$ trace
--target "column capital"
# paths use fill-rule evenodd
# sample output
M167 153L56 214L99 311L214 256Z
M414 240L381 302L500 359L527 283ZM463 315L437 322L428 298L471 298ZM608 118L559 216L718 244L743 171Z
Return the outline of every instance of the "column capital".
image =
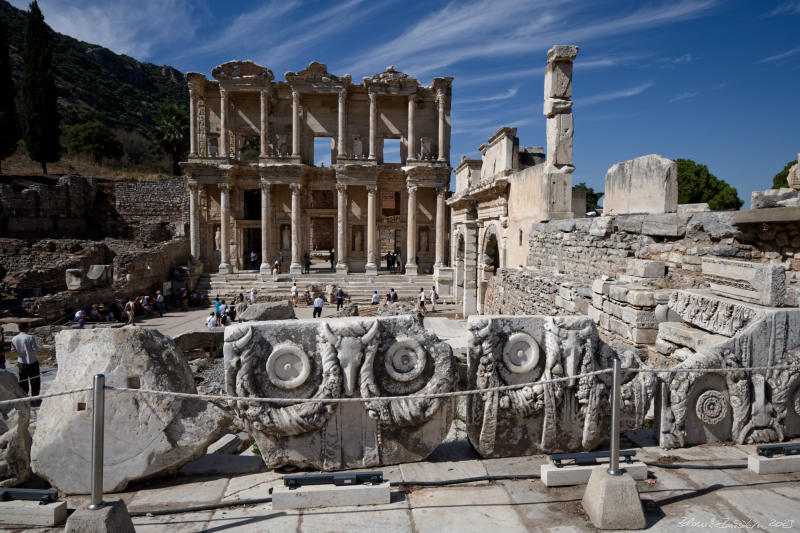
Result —
M217 185L220 191L223 192L228 193L230 189L230 184L228 183L218 183Z
M437 186L436 189L437 195L446 195L447 192L449 187L447 186Z
M376 100L376 93L371 91L368 92L368 97L371 104L375 104Z
M228 95L228 91L225 89L221 87L219 89L220 95L222 98L226 98Z
M292 96L294 100L298 99L299 97L299 91L297 88L293 87L291 89Z
M438 89L436 93L436 95L435 99L437 104L440 105L444 105L445 97L445 93L443 89Z
M418 189L419 185L417 183L413 182L408 182L406 185L407 191L410 193L416 193Z
M262 192L269 193L271 190L271 183L262 181L259 184L260 188Z
M337 191L341 193L346 192L348 187L347 184L341 183L337 183L336 186Z
M265 88L260 88L259 91L260 95L264 96L268 96L268 88L264 87Z
M409 102L416 102L416 92L412 92L408 94L408 98Z
M195 87L191 85L190 84L188 88L190 97L192 98L196 97L198 92L196 87Z
M344 103L345 100L347 95L347 90L343 88L338 91L338 99L339 103Z
M187 186L189 189L193 194L198 192L199 188L199 184L200 183L188 181L190 182L187 182Z
M368 184L367 186L366 184L366 189L369 194L374 194L377 192L378 188L376 184Z
M290 183L289 186L292 191L293 194L299 194L301 190L301 184L297 183Z

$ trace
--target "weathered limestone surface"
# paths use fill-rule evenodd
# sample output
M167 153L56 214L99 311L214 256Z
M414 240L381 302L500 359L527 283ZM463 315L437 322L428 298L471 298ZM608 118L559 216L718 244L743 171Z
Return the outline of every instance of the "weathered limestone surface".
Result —
M249 305L245 311L240 317L243 321L283 320L296 318L291 302L287 300L288 301L260 303Z
M656 154L652 154L616 164L610 168L606 175L604 206L604 215L610 215L632 213L671 213L677 210L678 189L677 184L677 164L673 161Z
M232 421L228 414L210 403L161 396L106 392L104 492L122 491L129 482L176 471L184 464L203 455L207 447ZM155 330L132 327L113 329L69 330L60 332L56 337L57 376L50 388L50 393L90 386L94 374L103 373L108 386L191 393L197 393L192 373L182 354L172 340ZM84 494L90 491L91 435L93 413L91 391L69 396L45 399L39 413L32 451L34 471L66 494Z
M468 397L467 428L469 440L483 457L499 457L593 449L608 436L608 408L611 375L583 377L550 384L538 384L534 382L581 374L611 366L614 353L599 337L592 321L586 316L562 317L530 316L471 316L468 322L470 333L468 371L469 388L487 389L508 384L534 383L511 391L494 391ZM649 373L638 373L625 377L622 398L622 428L640 427L655 389L656 377ZM636 366L638 361L630 353L624 355L623 367Z
M729 260L714 258L704 258L702 262L702 269L703 277L710 283L712 291L720 295L768 306L781 306L785 303L786 291L786 277L785 268L780 265L770 265L750 262Z
M8 487L15 486L25 481L29 476L31 437L29 431L30 407L27 403L15 404L0 407L0 487ZM0 370L0 400L10 400L25 397L24 393L17 383L17 379L10 371Z
M800 152L797 158L797 162L791 167L787 176L788 186L796 190L800 189Z
M792 187L787 188L769 189L762 191L753 191L751 194L751 209L760 209L778 207L793 207L800 206L800 191ZM793 169L797 168L796 164Z
M452 390L455 380L451 347L421 327L414 317L346 318L327 321L303 320L289 322L244 324L226 328L224 353L227 391L230 395L275 398L313 398L321 401L289 405L278 403L237 403L233 409L258 445L265 463L271 468L287 465L332 470L369 467L423 460L444 440L452 422L453 405L450 399L375 400L366 402L324 403L327 398L357 397L368 398L444 392Z
M726 440L753 444L780 441L800 434L800 369L730 372L685 372L661 376L664 381L656 408L659 418L661 447L668 448ZM708 291L675 291L669 305L681 316L707 331L686 329L672 328L665 324L658 336L679 349L684 360L674 368L737 368L771 366L790 366L800 364L800 310L763 307L719 297Z

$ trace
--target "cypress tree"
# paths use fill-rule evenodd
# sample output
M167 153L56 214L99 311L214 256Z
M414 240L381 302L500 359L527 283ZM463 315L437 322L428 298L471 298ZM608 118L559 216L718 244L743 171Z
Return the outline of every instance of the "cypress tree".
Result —
M23 139L31 159L41 164L43 173L47 174L47 163L59 161L61 149L59 141L60 132L56 89L52 69L52 52L47 27L37 2L33 1L30 5L26 20L25 37L23 90L22 99Z
M0 125L0 163L15 152L20 136L20 130L15 101L16 91L12 78L7 35L7 29L4 23L0 20ZM0 166L0 175L2 171Z

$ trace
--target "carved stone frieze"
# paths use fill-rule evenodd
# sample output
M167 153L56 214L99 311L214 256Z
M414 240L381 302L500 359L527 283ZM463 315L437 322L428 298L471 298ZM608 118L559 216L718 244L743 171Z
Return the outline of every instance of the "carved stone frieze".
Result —
M398 396L445 392L453 389L455 380L451 347L423 329L412 317L370 319L352 318L323 322L308 320L253 323L227 328L224 350L227 393L235 396L272 398L312 398L319 401L303 403L262 402L258 403L237 402L232 409L256 440L268 467L290 465L328 470L369 467L424 459L443 441L452 421L453 403L450 399L432 398L384 399ZM325 403L326 399L347 397L371 399L365 402Z
M710 332L728 336L732 336L763 315L759 309L745 303L741 303L716 296L709 291L697 290L680 290L672 293L669 302L669 308L680 316L683 321Z

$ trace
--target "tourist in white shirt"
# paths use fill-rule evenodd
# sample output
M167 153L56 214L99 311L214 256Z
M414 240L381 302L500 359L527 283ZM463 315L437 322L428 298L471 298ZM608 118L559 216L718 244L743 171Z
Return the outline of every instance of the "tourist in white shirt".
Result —
M291 296L292 302L295 307L297 306L298 294L298 288L297 290L296 282L294 282L291 288Z
M11 342L11 351L18 353L18 368L19 372L18 381L20 386L27 396L30 386L30 391L32 396L38 396L40 389L40 371L37 357L38 349L36 338L28 334L29 324L25 323L20 325L20 333L13 338Z
M324 305L324 301L321 295L317 295L316 299L314 301L314 307L313 316L314 318L319 317L321 318L322 310Z
M433 285L429 293L429 297L431 305L431 310L433 313L436 309L436 301L438 298L438 294L435 289L435 285L434 287Z
M378 290L375 290L372 296L371 303L372 305L376 305L379 304L380 300L380 297L377 291Z
M217 327L217 322L216 315L212 312L206 320L206 325L208 329L212 329L216 327Z
M250 302L251 304L255 304L256 302L256 290L255 288L251 288L250 293Z
M419 295L419 305L420 309L425 310L425 306L426 296L423 288L421 288L418 297Z

